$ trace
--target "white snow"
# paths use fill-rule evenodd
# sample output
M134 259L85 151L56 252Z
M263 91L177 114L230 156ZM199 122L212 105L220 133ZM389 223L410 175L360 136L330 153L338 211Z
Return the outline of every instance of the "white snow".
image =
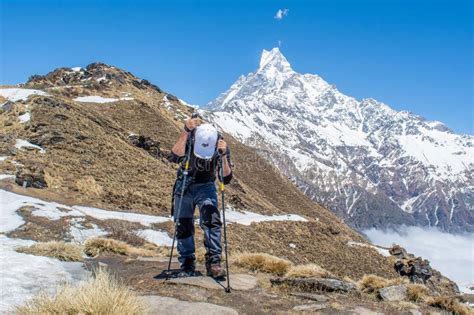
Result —
M106 210L101 209L92 207L77 206L73 206L72 208L82 213L82 214L90 216L100 220L104 220L113 219L139 223L145 226L149 226L155 223L161 223L166 222L172 220L169 217L155 216L135 213Z
M72 67L71 70L75 72L78 72L82 70L82 67Z
M28 112L27 112L23 114L18 117L21 123L25 123L29 121L30 121L31 117L30 113Z
M81 244L83 244L87 239L95 237L103 236L108 234L107 232L101 229L95 224L91 224L92 228L86 228L81 224L86 220L83 218L72 218L69 222L70 226L69 233L74 242Z
M0 95L10 101L15 102L21 100L27 100L28 97L32 95L40 95L47 96L48 94L42 91L33 89L13 88L6 88L4 89L0 89Z
M39 149L40 153L44 153L46 152L45 149L44 149L37 145L35 145L31 143L26 140L21 139L17 139L16 142L15 146L17 149L21 149L25 147L29 147Z
M167 232L154 230L150 229L143 229L145 230L140 230L136 232L136 234L144 239L149 242L155 244L159 246L166 246L170 247L172 244L172 237L171 239Z
M9 156L0 156L0 161L5 161L8 157Z
M1 281L0 290L0 313L8 313L12 306L23 303L41 290L45 290L46 292L53 293L58 283L64 281L71 282L83 279L87 274L80 262L62 262L56 259L45 257L19 253L14 250L19 246L28 246L36 243L28 240L12 239L0 234L0 277Z
M391 255L388 250L389 249L382 248L374 245L357 242L351 241L350 240L347 244L347 245L352 246L356 246L367 247L375 249L378 253L386 257L390 257Z
M277 215L271 215L271 216L255 213L248 211L238 211L228 208L225 213L226 219L229 223L236 223L244 225L249 225L253 223L273 221L299 221L306 222L307 220L300 216L295 214Z
M107 103L119 101L115 98L107 98L100 96L81 96L83 97L78 97L73 100L78 102L95 103Z
M122 97L118 99L116 98L108 98L100 96L82 96L74 99L74 101L88 103L107 103L116 102L120 100L132 100L135 98L129 97Z
M0 180L11 178L15 178L15 175L4 174L0 174Z

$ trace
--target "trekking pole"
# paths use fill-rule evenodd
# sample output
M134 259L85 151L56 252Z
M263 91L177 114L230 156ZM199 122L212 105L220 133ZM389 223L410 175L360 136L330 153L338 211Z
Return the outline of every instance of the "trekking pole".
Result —
M183 173L183 181L180 195L180 199L178 203L178 207L176 210L176 217L175 227L172 244L171 250L166 276L166 280L169 280L170 273L173 254L175 242L176 242L177 230L180 224L179 220L182 204L183 197L185 192L187 176L189 172L189 164L192 148L191 150L192 144L192 133L189 133L186 145L187 147L187 151L185 155L185 161L184 163L185 167ZM198 113L192 113L191 119L199 117Z
M224 235L224 247L226 262L226 270L227 286L225 289L226 294L231 292L230 281L229 266L228 247L226 230L225 207L225 192L224 194L225 187L224 183L223 158L222 151L221 153L219 149L220 177L220 189L221 193L222 213L223 217Z

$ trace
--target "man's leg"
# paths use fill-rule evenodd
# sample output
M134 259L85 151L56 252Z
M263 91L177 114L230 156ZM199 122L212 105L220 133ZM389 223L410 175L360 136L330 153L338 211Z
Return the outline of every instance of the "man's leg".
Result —
M179 214L179 218L177 218L178 214L178 209L180 201L180 195L176 195L174 202L174 221L178 220L176 235L177 241L177 248L179 255L178 259L181 265L181 269L186 272L194 272L195 264L195 254L194 231L194 208L193 197L189 186L183 197L183 200L181 204L181 209Z
M221 243L221 232L222 224L219 211L217 207L217 195L215 185L214 183L202 184L196 195L196 202L198 205L200 212L200 226L204 233L204 245L206 249L206 266L209 275L216 276L223 276L222 269L220 265L222 248ZM214 268L216 272L213 272Z

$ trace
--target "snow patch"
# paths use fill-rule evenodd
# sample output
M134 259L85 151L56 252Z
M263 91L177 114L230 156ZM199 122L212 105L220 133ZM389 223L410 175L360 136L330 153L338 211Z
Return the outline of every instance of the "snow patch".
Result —
M136 230L136 234L140 237L151 243L155 244L159 246L166 246L171 247L173 241L167 233L163 231L158 231L150 229L146 229L137 231Z
M116 98L108 98L100 96L82 96L74 99L73 100L78 102L91 103L107 103L116 102L122 100L132 100L135 98L129 97L122 97L118 99Z
M101 229L95 224L91 224L92 228L84 228L82 223L86 220L83 218L74 218L69 221L70 224L69 233L73 241L82 245L87 239L107 235L107 232Z
M82 263L76 262L62 262L56 259L51 258L20 253L16 252L15 248L19 246L29 246L35 243L34 241L9 238L0 234L0 277L1 281L0 298L0 313L9 313L12 307L16 305L21 304L32 297L42 289L49 293L53 293L59 282L72 282L85 279L88 272L82 268Z
M16 142L15 146L17 149L21 149L25 147L29 147L37 149L39 149L40 153L44 153L47 151L41 147L37 145L35 145L27 141L28 140L17 139Z
M29 121L30 121L31 117L30 113L28 112L27 112L23 114L18 117L20 121L20 123L25 123Z
M377 252L383 256L387 257L391 257L391 254L390 254L388 249L383 248L369 244L362 243L358 242L350 241L346 244L348 245L352 247L352 246L356 246L367 247L375 249Z
M22 100L27 100L29 96L33 95L37 95L48 96L48 94L42 91L33 89L13 88L7 88L3 89L0 89L0 96L1 96L12 102L14 102Z
M15 178L15 175L4 174L0 174L0 180L11 178Z
M250 225L253 223L273 221L297 221L306 222L306 219L298 215L293 214L279 215L271 215L271 216L255 213L248 211L237 211L230 208L225 210L226 220L230 223L236 223L244 225Z

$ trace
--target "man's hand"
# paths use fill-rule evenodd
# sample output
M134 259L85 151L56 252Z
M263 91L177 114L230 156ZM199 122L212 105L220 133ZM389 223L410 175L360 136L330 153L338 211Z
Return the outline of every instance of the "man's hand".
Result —
M226 154L227 150L227 146L226 142L222 139L220 139L217 144L217 148L219 153L224 154Z
M196 128L199 124L199 119L197 118L192 118L185 120L185 130L188 131L188 130L191 131Z

